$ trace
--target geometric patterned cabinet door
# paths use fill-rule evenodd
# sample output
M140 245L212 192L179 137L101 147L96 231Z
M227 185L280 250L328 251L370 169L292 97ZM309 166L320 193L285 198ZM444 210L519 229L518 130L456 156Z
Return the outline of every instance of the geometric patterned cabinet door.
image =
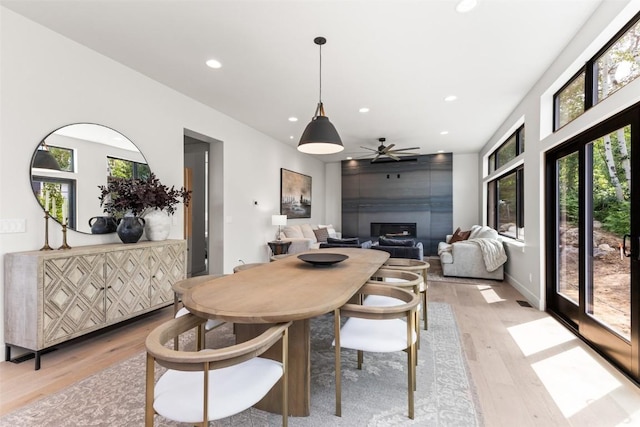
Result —
M151 248L149 256L151 275L150 298L152 307L154 305L172 302L174 301L174 293L172 289L172 284L186 277L186 254L181 244L173 244L160 247Z
M45 260L44 265L43 297L44 307L43 314L44 346L52 345L70 338L79 332L95 329L105 323L105 314L104 291L105 285L104 274L104 254L87 255Z
M107 253L106 269L106 315L108 321L117 320L146 309L150 307L149 292L150 280L148 256L149 248L135 249Z
M67 250L35 251L5 254L5 359L9 361L11 345L34 351L36 355L36 370L39 366L41 351L51 346L173 303L172 283L186 278L186 240L167 240L157 242L143 241L133 244L112 244L78 247Z

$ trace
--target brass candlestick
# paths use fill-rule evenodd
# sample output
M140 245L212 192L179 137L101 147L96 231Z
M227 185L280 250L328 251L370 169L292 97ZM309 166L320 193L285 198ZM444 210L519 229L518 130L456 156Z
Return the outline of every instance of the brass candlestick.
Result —
M65 249L71 249L71 248L67 243L67 231L68 217L62 225L63 242L61 246L57 249L67 250Z
M50 247L48 241L48 228L49 212L45 211L45 216L44 214L45 222L45 240L44 245L40 250L42 251L46 250L50 250L54 249Z

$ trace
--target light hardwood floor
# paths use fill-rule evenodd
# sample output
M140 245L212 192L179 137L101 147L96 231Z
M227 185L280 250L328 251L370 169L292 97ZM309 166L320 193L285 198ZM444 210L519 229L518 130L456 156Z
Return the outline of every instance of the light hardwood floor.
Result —
M455 312L469 366L486 426L597 426L640 425L640 389L633 384L545 313L529 307L522 307L516 301L525 299L509 284L478 285L431 281L429 292L429 300L450 303ZM168 307L125 326L61 348L42 357L42 370L33 371L33 360L17 364L0 362L0 416L43 396L54 392L143 350L145 337L155 325L171 317L173 309Z

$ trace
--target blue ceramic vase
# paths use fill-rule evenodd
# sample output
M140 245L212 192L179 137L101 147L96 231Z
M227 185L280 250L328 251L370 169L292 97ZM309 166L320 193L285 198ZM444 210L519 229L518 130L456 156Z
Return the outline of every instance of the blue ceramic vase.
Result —
M118 235L123 243L134 243L138 242L142 235L144 231L145 220L143 218L132 216L128 216L120 219L118 222L117 230L116 231Z

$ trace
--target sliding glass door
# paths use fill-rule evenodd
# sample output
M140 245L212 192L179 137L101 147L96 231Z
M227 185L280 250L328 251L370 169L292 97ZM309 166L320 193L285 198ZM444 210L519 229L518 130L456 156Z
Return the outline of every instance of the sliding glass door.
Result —
M638 199L637 166L640 151L637 147L640 142L640 109L636 107L595 127L548 154L547 163L548 198L547 229L548 250L547 305L549 310L603 354L636 379L640 379L638 359L640 294L638 287L640 259L640 205Z

